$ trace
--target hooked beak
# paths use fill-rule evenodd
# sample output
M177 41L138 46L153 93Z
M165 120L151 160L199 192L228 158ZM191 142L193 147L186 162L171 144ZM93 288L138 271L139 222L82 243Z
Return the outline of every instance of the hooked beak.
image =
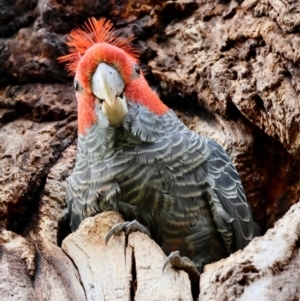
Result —
M97 68L92 78L92 90L94 95L101 101L103 101L102 105L102 109L103 113L107 115L109 122L111 126L118 126L122 123L124 118L128 111L126 100L123 94L124 89L125 85L118 71L109 65L105 63L100 63Z

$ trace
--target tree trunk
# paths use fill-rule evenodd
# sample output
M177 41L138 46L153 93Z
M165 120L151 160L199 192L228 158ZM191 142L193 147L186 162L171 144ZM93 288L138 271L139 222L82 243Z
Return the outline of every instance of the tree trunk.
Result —
M72 28L80 26L90 16L110 18L122 36L135 35L134 45L139 51L142 68L147 80L167 105L171 107L188 127L201 134L213 138L226 149L240 174L255 220L266 235L253 240L243 251L239 251L225 259L207 266L201 276L199 300L300 300L300 257L299 253L300 215L300 134L299 124L300 60L300 5L298 1L266 0L225 1L218 0L204 1L179 0L171 1L66 1L50 0L0 1L1 14L0 23L0 227L0 296L5 300L192 300L191 285L186 273L168 267L162 272L165 255L157 244L143 233L132 233L125 239L124 235L114 236L106 246L104 238L111 226L123 219L117 212L106 212L84 221L75 233L70 234L65 201L66 179L72 171L76 156L77 120L77 106L72 80L55 58L66 53L65 37Z

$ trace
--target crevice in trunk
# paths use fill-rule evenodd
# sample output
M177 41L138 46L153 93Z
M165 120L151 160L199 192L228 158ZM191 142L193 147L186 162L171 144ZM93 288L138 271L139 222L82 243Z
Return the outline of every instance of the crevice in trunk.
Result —
M81 278L80 273L75 263L71 257L62 249L62 250L67 257L69 258L77 272L79 277L78 278L80 284L83 289L84 295L86 300L88 300L87 297L86 291L82 281Z
M131 268L132 279L130 291L131 300L133 301L135 298L135 294L137 290L138 283L137 280L136 269L136 265L134 249L132 247L132 270Z

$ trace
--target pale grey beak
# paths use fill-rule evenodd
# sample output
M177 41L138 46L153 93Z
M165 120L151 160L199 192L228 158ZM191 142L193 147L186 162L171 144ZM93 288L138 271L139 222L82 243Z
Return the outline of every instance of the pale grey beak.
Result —
M93 93L96 97L102 101L102 111L107 117L111 126L116 127L122 124L123 120L127 113L128 109L126 99L123 93L125 85L120 75L116 69L105 63L100 63L97 68L92 78L92 89Z
M124 89L124 83L119 74L117 70L105 63L100 63L97 68L92 78L92 90L95 96L101 100L105 100L109 106L113 109L115 106L115 101L117 96L121 95Z

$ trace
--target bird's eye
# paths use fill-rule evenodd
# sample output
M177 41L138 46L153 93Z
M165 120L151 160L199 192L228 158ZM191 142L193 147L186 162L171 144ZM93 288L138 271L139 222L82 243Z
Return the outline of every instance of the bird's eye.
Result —
M140 69L138 65L136 64L135 63L134 69L137 74L140 74Z
M77 80L75 80L74 83L74 88L77 93L79 89L79 84Z

